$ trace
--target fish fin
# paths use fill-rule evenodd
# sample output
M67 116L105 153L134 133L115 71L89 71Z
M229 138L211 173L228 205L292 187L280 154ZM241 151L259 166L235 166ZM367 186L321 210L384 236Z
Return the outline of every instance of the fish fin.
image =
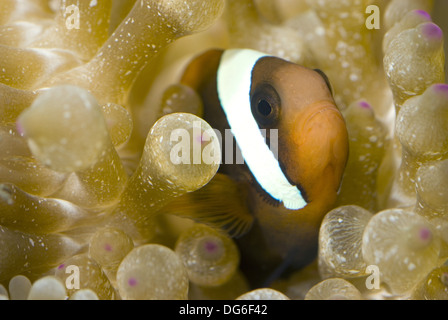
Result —
M274 207L279 207L281 203L281 202L271 197L266 191L262 189L260 185L255 181L252 185L253 187L258 193L263 201L270 205Z
M206 185L202 188L194 192L188 193L177 198L172 201L159 212L161 213L170 214L190 219L224 231L234 238L238 238L247 233L251 227L254 219L250 212L246 202L247 196L247 190L243 185L236 182L226 175L217 173L213 179Z

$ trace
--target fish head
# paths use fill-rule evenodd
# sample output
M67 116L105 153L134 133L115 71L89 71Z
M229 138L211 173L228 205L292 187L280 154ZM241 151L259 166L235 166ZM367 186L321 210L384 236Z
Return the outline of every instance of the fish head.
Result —
M344 119L333 98L329 81L321 71L311 69L274 57L266 57L259 60L253 69L250 95L252 113L261 130L266 129L266 139L271 149L276 151L280 168L291 185L296 186L300 191L307 204L317 202L327 208L335 201L347 160L348 156L348 135Z

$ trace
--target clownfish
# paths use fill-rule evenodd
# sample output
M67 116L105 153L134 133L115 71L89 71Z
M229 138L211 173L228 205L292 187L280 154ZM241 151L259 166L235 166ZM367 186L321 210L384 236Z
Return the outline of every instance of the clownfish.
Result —
M210 50L193 59L186 68L180 80L181 84L191 87L201 96L204 107L202 117L224 137L226 128L233 134L238 149L244 160L244 164L228 163L223 160L217 175L202 189L180 197L168 205L163 211L191 218L197 221L220 227L236 238L240 249L242 262L241 268L254 286L266 285L289 268L297 269L311 263L316 256L320 223L324 216L332 207L336 199L348 157L348 135L344 119L334 101L329 80L322 71L310 69L257 51L246 49ZM223 159L229 151L222 146ZM272 149L272 143L276 144L276 153Z

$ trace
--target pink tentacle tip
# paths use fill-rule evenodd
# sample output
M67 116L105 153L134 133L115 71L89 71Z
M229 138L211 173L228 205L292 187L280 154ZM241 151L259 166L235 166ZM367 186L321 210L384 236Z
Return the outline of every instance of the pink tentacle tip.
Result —
M439 92L448 92L448 84L435 84L434 87L435 90Z
M434 39L442 39L443 37L443 32L439 26L433 23L428 23L423 26L423 33L427 38Z
M19 120L17 121L16 122L16 129L18 133L20 136L24 136L25 135L25 131L23 127L23 126Z
M370 109L368 110L372 109L372 107L368 102L364 101L360 101L359 104L360 107L364 109Z
M210 137L208 133L206 132L204 132L200 135L196 136L196 142L201 144L202 146L210 141Z
M58 270L60 270L64 268L65 266L65 264L61 264L58 266Z
M433 20L432 19L429 13L423 10L414 10L415 13L425 18L429 21Z
M419 235L421 240L426 241L430 240L432 236L431 230L427 228L422 228L420 229L420 233Z
M109 252L113 251L112 250L112 246L109 244L105 244L104 249Z
M432 88L434 93L437 94L441 95L443 98L444 99L448 99L448 84L434 84Z
M208 252L212 253L213 252L217 249L217 244L215 242L209 241L205 243L205 248Z
M135 287L138 283L137 279L136 279L132 277L128 279L128 285L132 287Z
M196 137L196 141L197 143L201 143L201 145L204 141L203 136L201 135L197 135Z

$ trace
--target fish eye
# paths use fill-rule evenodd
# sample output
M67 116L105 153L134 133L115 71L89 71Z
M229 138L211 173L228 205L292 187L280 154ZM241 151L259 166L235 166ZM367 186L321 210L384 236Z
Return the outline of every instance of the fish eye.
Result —
M258 108L258 112L262 115L267 117L272 112L272 108L270 104L265 100L260 100L257 107Z
M269 84L263 83L256 87L252 96L251 101L251 105L252 113L255 119L259 125L268 126L274 125L277 121L280 113L280 108L281 104L279 95L273 87Z

